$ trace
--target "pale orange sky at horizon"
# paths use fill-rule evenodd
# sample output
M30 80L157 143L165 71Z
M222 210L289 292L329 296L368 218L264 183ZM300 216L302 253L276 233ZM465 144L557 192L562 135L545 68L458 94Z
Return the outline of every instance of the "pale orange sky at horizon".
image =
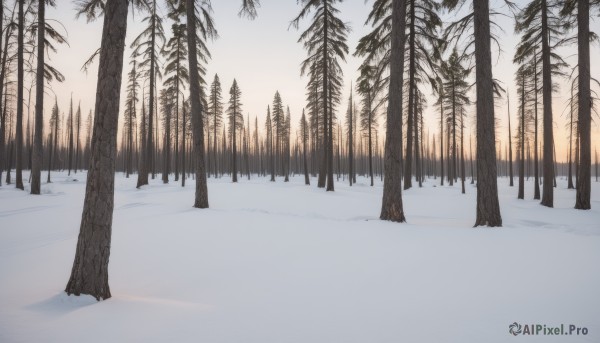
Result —
M292 115L292 125L296 128L305 103L305 86L308 79L300 76L300 64L307 54L297 41L301 31L288 27L290 22L297 14L300 8L294 1L262 0L258 18L253 21L239 18L237 14L240 4L239 0L213 1L214 16L220 38L208 44L213 56L207 66L207 81L211 82L214 74L218 73L222 84L224 101L228 100L228 92L234 77L241 88L244 114L250 114L252 130L254 129L254 117L258 116L259 130L263 131L267 105L271 104L275 91L279 89L285 105L289 105ZM81 101L83 118L94 108L97 64L93 65L87 74L80 70L81 66L91 53L99 47L102 29L102 20L86 24L84 17L76 20L73 5L70 1L58 0L57 7L48 9L46 18L60 20L68 32L69 46L58 46L58 53L51 53L49 62L63 73L67 80L63 83L52 82L51 87L58 98L60 112L67 114L71 91L75 107ZM372 29L363 25L373 1L354 0L338 4L340 16L353 29L348 38L350 54L342 64L344 73L344 89L342 103L337 109L338 118L344 119L351 82L355 83L358 74L357 69L361 61L352 56L359 38ZM494 77L500 80L510 93L511 101L511 122L514 136L517 121L516 90L514 75L516 68L511 62L518 37L514 36L512 18L497 17L498 22L505 32L498 32L503 51L500 55L494 50ZM567 153L566 106L568 91L566 80L557 80L561 90L553 97L554 132L558 162L566 160ZM131 50L128 46L146 25L140 21L146 14L130 13L123 76L121 103L123 104ZM507 140L507 110L505 97L500 104L496 104L496 116L499 120L498 140L503 148ZM424 117L426 126L431 134L439 134L439 115L430 98ZM592 76L600 80L600 47L596 42L592 47ZM600 118L595 117L592 126L592 153L600 143ZM572 66L576 62L576 45L558 50ZM45 117L46 121L54 102L54 94L47 94L45 98ZM600 32L599 21L595 17L591 22L591 31ZM474 125L474 105L469 110L469 128ZM168 40L171 24L165 21L164 28ZM507 12L495 0L490 3L501 11ZM384 116L379 116L380 132L383 133ZM160 14L166 18L165 7L161 4ZM454 16L445 14L443 18L447 20ZM470 97L474 101L474 91ZM308 23L310 16L303 23Z

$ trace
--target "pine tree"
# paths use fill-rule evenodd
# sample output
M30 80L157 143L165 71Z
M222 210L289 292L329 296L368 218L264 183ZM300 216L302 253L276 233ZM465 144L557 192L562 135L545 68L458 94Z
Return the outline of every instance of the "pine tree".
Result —
M559 0L531 0L518 14L515 30L518 34L522 34L521 41L517 47L517 51L515 55L515 61L522 62L536 58L537 49L541 52L542 74L543 120L544 143L543 148L543 161L544 165L543 172L543 191L541 205L553 208L553 194L554 162L552 97L553 88L552 75L559 73L564 63L560 57L555 53L555 49L560 46L564 35L562 21L560 17L556 15L556 9L559 5Z
M577 186L575 209L591 209L591 125L591 108L593 103L592 94L590 87L591 80L590 67L590 41L593 37L589 28L590 15L594 12L590 8L600 9L600 1L596 0L563 0L564 7L561 12L562 16L569 15L574 18L573 13L576 11L578 54L578 111L578 135L581 147L579 156L580 162L580 167L578 170L578 178L580 181Z
M85 197L79 236L72 271L65 290L67 294L90 294L98 300L111 298L108 282L108 263L109 259L114 201L114 187L116 144L123 60L125 44L127 17L129 3L124 1L108 0L105 4L96 0L90 0L79 3L79 14L86 14L89 20L95 18L97 9L103 8L104 21L101 47L99 54L99 60L94 129L91 146L91 160L87 180ZM142 2L132 2L138 6L142 6Z
M157 0L153 0L149 3L150 9L150 15L142 20L147 23L147 27L136 38L131 45L134 56L141 56L143 60L139 63L139 67L149 79L147 129L142 139L146 140L145 146L139 162L137 188L148 184L148 175L151 171L154 158L154 142L153 138L155 106L156 76L160 76L159 59L160 51L165 41L164 30L162 24L163 20L157 11Z
M300 36L299 42L303 42L309 57L302 62L301 75L309 68L320 72L322 84L322 101L325 138L323 146L326 151L324 156L326 175L326 191L334 191L333 176L333 103L340 100L334 98L339 95L341 84L339 78L342 73L338 59L345 60L345 55L349 53L346 41L349 30L345 23L336 16L340 12L334 5L342 0L301 0L302 9L298 16L292 21L292 26L298 29L300 21L314 11L312 24Z
M136 104L138 100L137 91L139 87L139 82L138 80L139 76L137 72L137 62L135 58L131 60L132 68L128 75L128 83L126 97L124 116L125 123L127 130L127 139L126 178L133 172L133 130L136 124Z
M385 176L383 190L382 207L380 219L396 222L405 222L402 200L401 176L402 136L402 119L403 109L401 96L402 94L404 61L403 44L405 40L406 16L405 0L392 0L390 56L388 105L384 155L385 161L384 169Z
M477 163L477 201L475 226L481 226L498 227L502 225L498 195L495 138L494 93L495 86L492 71L491 48L492 36L490 26L490 15L489 0L477 0L472 2L472 12L448 27L449 41L460 39L466 32L473 31L472 40L467 46L473 47L473 51L467 55L475 57L475 66L477 141L476 153ZM468 0L443 0L443 5L449 9L454 10L462 6Z
M243 121L241 97L241 91L238 86L237 82L234 78L229 94L230 94L229 106L227 111L229 122L229 131L231 139L232 153L232 182L238 182L237 174L238 170L237 169L237 132L242 130L244 125Z
M164 71L166 78L163 84L174 97L174 102L173 106L175 122L174 126L175 128L174 143L175 154L174 163L175 181L179 181L179 134L180 122L179 124L180 95L181 91L189 81L189 73L186 64L186 57L188 53L186 45L186 25L179 22L179 16L180 14L178 9L171 10L172 17L177 21L172 25L172 36L167 42L164 48L163 53L166 59L166 63Z
M37 59L36 82L35 126L31 172L31 194L40 194L41 188L41 170L43 162L43 131L44 87L45 81L51 81L55 77L58 82L64 81L64 76L55 69L48 65L45 60L46 50L54 50L55 48L52 42L61 43L66 43L65 37L56 31L52 26L47 24L45 17L45 13L46 5L55 6L54 1L44 0L38 0L37 23ZM0 21L3 21L2 10L0 12ZM0 33L0 46L2 43L2 38ZM3 150L2 144L0 144L0 150ZM2 160L2 153L0 153L0 160ZM0 169L2 168L2 162L0 161ZM2 93L0 87L0 99ZM3 127L4 132L4 123L1 123ZM2 84L5 80L0 80ZM45 31L48 30L48 35Z
M222 123L223 108L221 91L222 92L221 86L219 78L217 74L215 74L214 79L210 86L210 92L208 106L209 123L209 127L213 132L213 152L212 150L214 169L214 176L217 177L217 143L218 133L220 130ZM209 174L210 176L210 169Z
M463 121L462 115L464 107L471 103L467 95L470 86L467 81L470 71L463 66L463 62L456 49L455 49L449 57L447 61L442 62L440 68L440 74L443 80L442 87L444 88L443 95L444 112L447 116L446 121L450 129L448 133L452 138L452 142L450 147L452 155L447 158L452 161L452 166L448 169L449 183L452 186L457 177L458 155L458 148L456 138L459 129L458 125Z
M304 109L303 110L302 115L300 123L300 128L302 145L303 155L303 168L305 179L305 185L310 185L310 181L308 169L307 154L307 143L309 139L309 133L308 122L307 122Z
M285 116L282 99L278 91L276 91L273 101L272 108L272 119L273 129L275 134L274 139L274 144L275 146L274 151L276 170L278 175L283 175L283 143L285 140L284 134L285 130Z

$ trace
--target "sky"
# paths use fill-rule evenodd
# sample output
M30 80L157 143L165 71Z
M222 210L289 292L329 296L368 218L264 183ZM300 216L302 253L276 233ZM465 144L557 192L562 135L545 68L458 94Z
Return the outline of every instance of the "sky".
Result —
M235 77L242 92L243 113L259 120L259 130L263 129L267 105L271 104L276 91L280 92L285 105L289 105L292 117L292 125L297 127L305 102L305 86L308 79L300 76L300 64L306 55L301 43L297 42L300 32L309 22L310 16L303 21L299 30L289 27L290 21L300 12L300 6L294 0L262 0L258 18L253 21L237 17L241 0L213 0L213 13L219 37L208 44L212 57L207 66L206 78L210 83L217 72L221 81L224 101L228 99L229 89ZM84 116L94 107L97 74L97 64L92 65L88 73L82 72L81 67L90 55L99 47L102 30L102 19L88 24L84 18L76 19L73 2L64 0L58 0L56 8L47 9L47 18L59 21L67 32L69 45L59 46L57 53L50 53L50 63L62 72L67 79L62 83L54 82L50 86L55 94L47 94L45 104L45 117L48 118L56 94L61 112L67 113L71 93L75 104L80 103ZM340 118L345 114L351 84L358 76L357 70L361 61L352 55L360 38L371 30L369 26L363 26L373 1L347 0L337 6L340 11L340 17L353 29L347 37L350 53L342 64L344 75L343 101L337 110ZM514 22L512 18L500 16L496 18L503 31L497 33L503 51L493 51L493 67L494 77L500 80L511 96L511 122L514 136L517 120L517 97L514 76L516 68L511 62L518 39L513 32ZM553 95L554 131L558 161L564 161L567 155L566 102L569 91L566 80L557 80L561 90ZM129 70L130 44L146 25L142 20L147 14L129 12L126 57L123 73L122 95L126 87L126 75ZM504 147L507 141L507 108L505 99L496 104L496 116L500 119L497 141ZM434 98L430 98L429 105L424 114L425 124L431 135L438 133L438 112L431 106ZM600 47L597 43L592 46L592 77L600 79L600 67L593 61L600 61ZM600 119L592 123L592 150L600 145ZM559 51L571 65L576 63L576 46L570 46ZM501 12L508 13L499 0L492 0L490 4ZM469 110L469 126L474 127L474 105ZM600 32L599 20L591 21L591 31ZM167 20L164 24L166 35L170 36L170 24ZM161 1L159 13L166 18L166 10ZM441 17L447 21L457 17L451 14L445 14ZM384 117L379 116L379 123L383 125ZM517 4L525 4L523 0L517 0ZM125 96L121 95L122 104Z

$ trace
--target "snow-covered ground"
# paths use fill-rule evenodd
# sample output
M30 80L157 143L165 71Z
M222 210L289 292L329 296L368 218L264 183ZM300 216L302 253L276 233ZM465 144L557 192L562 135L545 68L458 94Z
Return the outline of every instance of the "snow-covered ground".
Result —
M503 229L473 228L475 212L475 187L467 184L467 195L460 194L460 185L439 187L438 180L430 180L422 187L403 192L407 225L378 221L382 189L379 180L375 187L369 187L366 178L350 188L344 180L337 183L334 194L303 184L303 177L295 177L288 183L259 178L232 184L228 178L209 180L210 210L193 209L193 179L185 189L174 182L164 186L158 178L142 189L135 189L136 179L117 174L110 270L111 299L98 303L91 297L67 297L63 292L73 261L85 187L85 174L53 174L53 184L43 184L43 196L33 196L6 185L0 188L0 342L131 342L272 343L487 342L600 342L600 183L592 182L592 211L573 210L575 191L566 189L566 181L561 179L555 193L555 209L544 208L532 199L533 182L526 183L526 200L516 200L517 187L509 188L507 179L499 179ZM513 323L554 326L574 324L588 329L586 336L511 336L508 326Z

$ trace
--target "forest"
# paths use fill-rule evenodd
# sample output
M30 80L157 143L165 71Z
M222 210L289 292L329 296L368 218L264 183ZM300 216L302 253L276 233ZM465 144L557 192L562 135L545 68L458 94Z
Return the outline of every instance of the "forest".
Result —
M506 341L508 333L481 332L470 335L455 328L473 319L464 311L456 318L445 308L457 308L452 299L463 299L475 313L498 307L502 323L485 321L486 330L520 320L583 325L597 336L599 311L594 289L600 282L597 260L600 244L598 114L600 84L593 56L597 56L600 0L368 0L362 17L347 19L348 0L297 0L281 6L291 9L285 29L302 49L294 73L305 84L301 94L262 91L261 80L223 79L226 70L214 72L212 50L222 27L248 22L258 25L272 3L266 0L232 0L237 22L217 21L211 0L3 0L0 9L0 245L0 274L9 275L10 291L0 298L0 306L11 308L0 319L0 341L140 340L228 342L385 341ZM68 320L49 318L72 317L86 309L91 322L120 310L126 312L112 319L109 327L145 312L128 330L85 338L84 331L62 332ZM69 28L46 12L77 17L77 21L102 28L101 39L90 52L71 46ZM530 306L521 305L515 313L488 298L508 287L507 295L522 300L519 288L494 273L516 274L527 293L552 283ZM69 58L95 83L95 96L56 90L68 78L56 65ZM36 293L32 276L21 276L20 266L50 274L31 264L32 259L44 260L54 272L44 294ZM426 318L406 319L410 311L425 317L428 303L436 313L433 322L450 331L448 337L432 332L420 340L417 331L426 329ZM378 297L377 287L361 283L387 280L405 292L438 299L413 303L386 286ZM557 297L564 293L578 293L572 303L560 302L544 316L542 297ZM210 275L222 286L204 290L215 297L196 299L195 283L209 283ZM92 310L92 305L115 296L109 283L109 256L111 275L118 285L113 307ZM516 71L508 85L497 62L503 52ZM26 282L39 303L13 302ZM300 308L299 312L270 303L265 289L277 286L275 301ZM217 324L212 332L204 322L202 335L191 328L205 316ZM243 103L265 98L261 113L250 112ZM391 318L414 324L415 331L400 333ZM527 263L541 266L531 275L514 267ZM568 276L544 276L552 264ZM170 317L181 322L162 331L157 328ZM241 319L259 306L257 316L246 326ZM356 314L382 310L373 322ZM35 334L24 334L25 322L37 322ZM462 293L472 282L483 289L471 294ZM213 314L212 303L235 309ZM229 319L241 329L236 335L227 331ZM356 71L345 67L350 58L360 61ZM271 336L260 326L281 325ZM300 321L313 325L301 331L291 323ZM165 294L177 293L178 285L185 296L166 299ZM445 259L442 264L433 263L427 254ZM358 298L357 308L346 307L351 298ZM127 275L132 268L144 272L137 277ZM91 323L78 317L75 321L87 328ZM90 97L92 107L82 103L80 97ZM303 295L292 302L292 289ZM344 259L359 271L346 270ZM154 254L169 255L166 263ZM343 288L337 300L335 284ZM146 330L144 320L157 326ZM311 301L324 296L321 306ZM332 284L320 288L311 282ZM479 272L486 277L470 280ZM159 277L173 278L173 285Z

